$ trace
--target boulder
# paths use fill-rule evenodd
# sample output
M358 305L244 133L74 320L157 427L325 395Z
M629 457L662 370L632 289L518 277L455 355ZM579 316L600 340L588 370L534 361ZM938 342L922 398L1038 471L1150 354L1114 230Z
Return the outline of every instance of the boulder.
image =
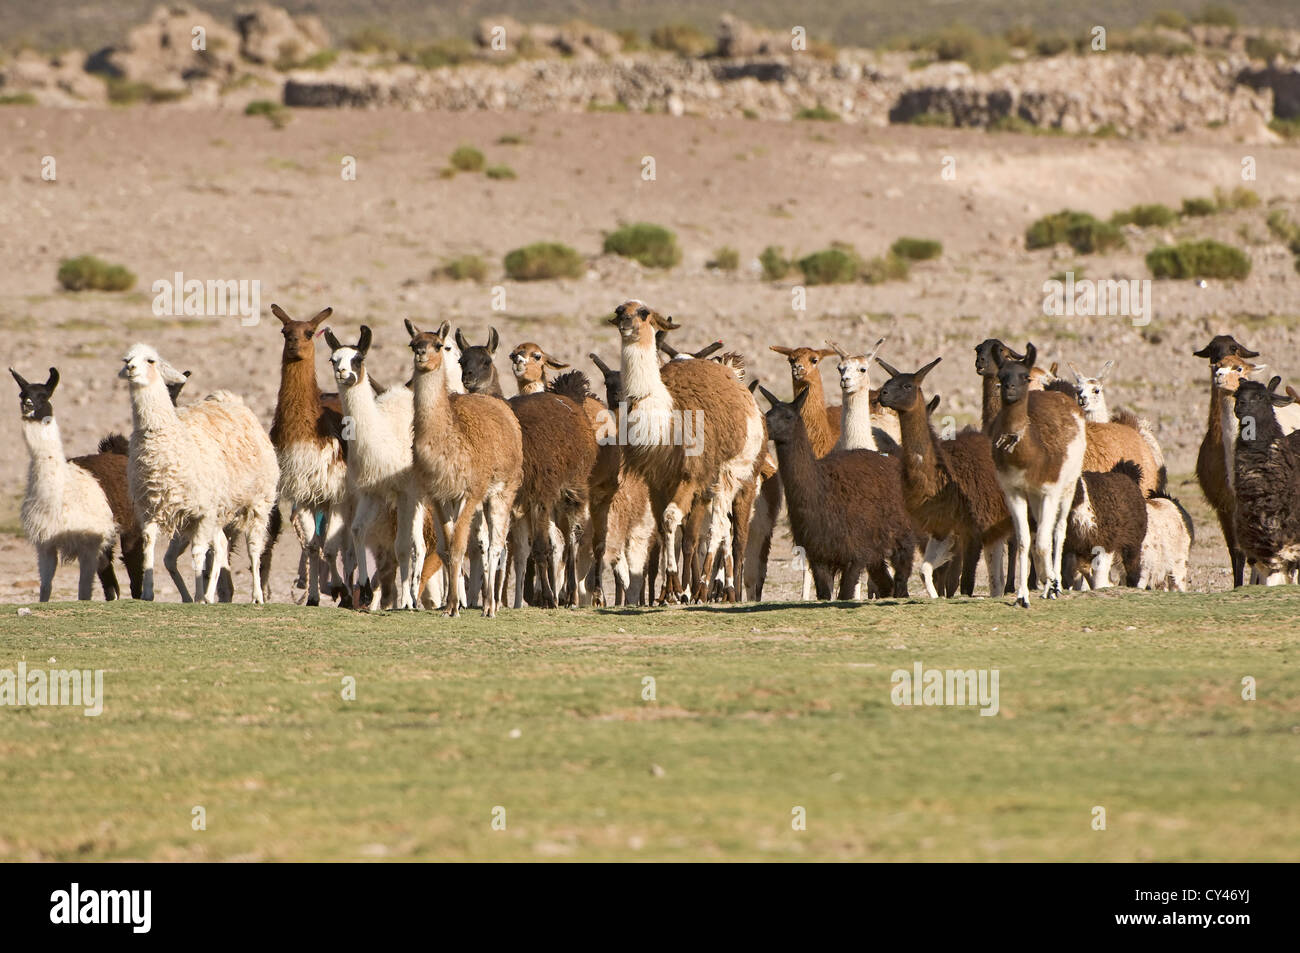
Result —
M182 89L188 80L206 77L224 78L234 74L238 65L239 38L236 33L195 7L178 4L156 7L147 22L130 30L125 45L100 50L89 59L86 68L164 89Z

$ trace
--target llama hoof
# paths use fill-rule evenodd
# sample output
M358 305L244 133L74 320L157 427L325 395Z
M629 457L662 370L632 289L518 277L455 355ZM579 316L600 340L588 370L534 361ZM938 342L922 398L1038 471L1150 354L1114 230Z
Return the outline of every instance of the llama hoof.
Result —
M727 586L724 592L723 601L727 603L735 603L737 602L735 586Z
M1017 597L1015 604L1018 608L1028 609L1030 605L1028 597Z
M591 597L591 608L600 608L605 606L605 601L602 592L598 589L593 589Z
M319 595L314 597L308 597L305 604L312 607L318 607L320 603Z

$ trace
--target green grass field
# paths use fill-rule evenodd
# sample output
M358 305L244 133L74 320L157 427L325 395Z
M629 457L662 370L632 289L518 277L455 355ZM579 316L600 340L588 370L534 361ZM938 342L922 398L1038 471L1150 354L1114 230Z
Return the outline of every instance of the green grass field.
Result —
M986 599L928 603L506 613L494 622L419 614L364 615L281 605L204 607L123 602L35 606L26 618L6 606L0 626L0 668L104 668L104 712L95 718L70 708L0 708L0 859L639 859L1282 860L1300 855L1300 674L1296 662L1300 588L1209 595L1118 592L1074 596L1024 612ZM890 673L919 661L928 668L999 669L1000 713L986 718L973 707L895 707ZM1257 680L1257 700L1241 699L1245 675ZM1093 830L1093 806L1105 807L1107 830ZM806 809L806 831L792 830L793 808ZM344 676L355 677L356 701L341 697ZM655 678L656 700L642 700L644 676ZM193 807L206 811L206 830L192 830ZM492 829L496 807L505 808L505 830Z

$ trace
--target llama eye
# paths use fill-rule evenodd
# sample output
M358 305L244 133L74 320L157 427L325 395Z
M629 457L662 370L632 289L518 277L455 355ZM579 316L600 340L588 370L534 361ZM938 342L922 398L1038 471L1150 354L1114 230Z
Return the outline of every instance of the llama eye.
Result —
M151 365L152 365L156 363L155 359L147 359L147 363Z

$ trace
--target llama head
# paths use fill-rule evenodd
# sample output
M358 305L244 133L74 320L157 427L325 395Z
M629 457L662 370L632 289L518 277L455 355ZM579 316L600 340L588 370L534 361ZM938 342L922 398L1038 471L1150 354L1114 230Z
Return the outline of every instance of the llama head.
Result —
M490 328L487 344L479 346L471 345L461 330L457 329L455 333L455 342L460 352L459 365L463 385L468 393L481 393L486 391L492 383L495 376L493 362L494 355L499 343L499 337L495 328Z
M997 375L1003 404L1010 405L1017 403L1024 399L1031 390L1031 373L1037 353L1034 344L1028 343L1024 357L1018 358L1002 358L998 366Z
M606 390L606 406L614 409L622 399L622 377L621 370L609 367L597 354L591 353L589 358L598 368L602 373Z
M1074 377L1076 398L1088 419L1108 419L1108 411L1104 391L1104 380L1113 367L1114 361L1107 361L1095 377L1089 377L1083 374L1069 362L1066 363Z
M548 368L558 370L568 368L568 364L557 360L546 353L537 343L525 342L515 347L510 354L510 359L512 371L521 390L530 385L544 384L546 380L546 372Z
M1001 364L1007 361L1023 361L1025 357L1013 351L998 339L987 339L975 347L976 356L975 365L976 371L981 377L996 378Z
M822 359L833 356L836 352L830 348L819 349L804 347L790 348L772 344L769 349L785 356L789 362L793 386L796 394L811 385L812 378L819 374L819 364Z
M282 324L281 332L284 338L284 344L282 354L282 362L286 363L302 360L314 361L315 353L315 336L319 327L332 313L332 307L325 308L308 321L296 321L276 304L271 304L271 312Z
M837 367L842 395L847 398L851 394L870 389L869 371L871 362L876 356L886 339L882 336L867 354L851 355L833 341L825 342L839 358Z
M1222 358L1229 355L1244 358L1253 358L1259 356L1259 352L1251 350L1238 342L1230 335L1220 335L1213 337L1205 347L1193 352L1193 356L1204 358L1212 365L1216 365Z
M1213 382L1215 387L1229 394L1235 394L1241 382L1249 378L1252 373L1267 368L1265 364L1256 364L1231 354L1222 358L1214 365L1213 376Z
M1293 403L1290 394L1276 392L1281 377L1274 377L1267 386L1257 381L1241 380L1236 393L1234 413L1240 423L1241 439L1247 442L1258 440L1267 442L1280 435L1281 429L1276 420L1274 409Z
M327 343L331 349L330 362L333 367L336 382L342 389L358 385L365 379L366 373L364 362L371 344L371 328L362 324L358 343L354 346L344 345L339 341L330 328L326 328L324 333Z
M131 346L123 359L123 367L119 374L119 378L127 380L133 389L157 385L166 390L169 385L183 385L188 377L161 358L155 349L142 343L138 343Z
M447 346L448 342L452 342L450 324L444 321L436 331L420 331L409 318L404 323L410 337L409 346L413 353L414 370L417 375L425 372L441 370L448 355Z
M42 421L52 418L54 413L50 400L59 380L59 373L56 368L50 367L47 382L33 384L28 382L11 367L9 371L19 386L20 414L23 420L34 421Z
M624 346L634 345L652 352L657 348L655 332L675 330L681 326L673 322L671 316L665 317L638 299L630 299L617 307L608 323L617 328Z
M924 406L923 401L922 383L931 370L940 362L941 358L936 359L914 372L910 373L901 372L877 357L876 362L889 374L889 378L882 386L879 393L879 401L882 406L898 411L900 414Z
M765 416L769 437L778 444L787 443L801 433L806 436L806 430L801 417L801 411L808 397L807 387L796 394L790 403L783 402L763 386L759 385L758 389L772 407Z
M184 370L180 380L167 381L166 388L170 399L173 405L177 405L180 394L192 373L192 370Z

